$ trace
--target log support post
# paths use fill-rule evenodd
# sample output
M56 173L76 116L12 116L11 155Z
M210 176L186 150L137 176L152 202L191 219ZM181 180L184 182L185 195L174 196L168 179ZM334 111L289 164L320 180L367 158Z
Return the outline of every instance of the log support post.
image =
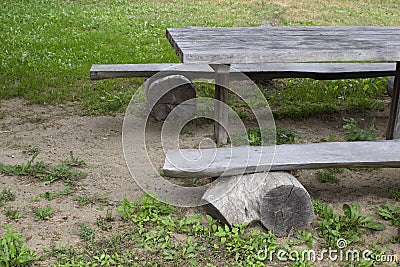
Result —
M202 198L209 203L205 208L210 215L231 226L235 224L251 223L259 220L263 226L271 231L278 237L288 236L290 232L307 227L312 223L314 216L314 212L310 196L306 190L294 176L286 172L271 172L267 173L262 173L248 174L241 176L222 177L210 186Z
M214 110L214 136L217 143L226 144L228 135L224 127L224 125L226 126L228 122L228 90L230 78L229 79L230 65L216 64L211 66L215 72L215 93L214 98L219 101L215 101Z
M196 98L196 91L194 86L190 80L184 76L180 75L167 75L163 76L159 75L146 80L145 85L147 104L153 117L159 121L164 121L174 108L188 100ZM186 114L195 114L196 110L196 102L194 101L189 104L185 104L182 107Z
M396 66L396 70L393 87L392 96L390 115L389 119L389 123L387 133L387 138L388 140L395 139L400 139L400 103L399 99L400 93L400 62L397 62Z

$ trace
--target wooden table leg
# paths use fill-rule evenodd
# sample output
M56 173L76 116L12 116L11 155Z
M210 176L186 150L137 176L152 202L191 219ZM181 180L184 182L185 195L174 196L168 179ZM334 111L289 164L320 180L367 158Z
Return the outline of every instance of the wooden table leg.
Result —
M228 135L225 129L224 129L223 125L227 125L228 121L228 97L229 77L230 65L216 65L212 64L214 65L209 65L215 70L215 93L214 98L222 102L216 102L214 106L214 136L217 143L226 144ZM223 105L224 102L227 105Z
M391 105L391 106L388 129L386 138L390 140L393 139L400 139L400 103L399 99L400 93L400 60L396 65L396 70L393 89Z

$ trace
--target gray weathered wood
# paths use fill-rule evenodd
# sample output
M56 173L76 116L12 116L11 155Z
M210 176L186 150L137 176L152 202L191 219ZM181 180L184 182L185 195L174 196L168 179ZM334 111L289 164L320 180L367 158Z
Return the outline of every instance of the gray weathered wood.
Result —
M196 92L194 86L189 79L181 75L171 75L155 79L150 79L145 82L147 103L150 110L150 113L159 121L165 120L172 110L178 105L189 99L196 98ZM196 111L196 106L193 102L189 104L181 104L185 114L194 114Z
M163 70L167 69L176 65L177 64L171 64L166 63L162 64L92 64L90 71L90 80L97 80L115 78L120 78L143 77L150 77L159 72Z
M312 27L262 27L215 28L188 27L182 28L167 28L166 36L183 63L198 64L196 63L217 64L288 62L305 62L372 61L400 61L400 27L396 26L392 27L382 26L375 27L367 26L344 26L332 27L328 26Z
M277 171L281 171L301 169L310 169L336 167L400 167L400 140L388 140L386 141L352 142L345 142L298 144L256 147L250 147L244 146L240 147L226 148L203 149L200 151L196 149L172 150L167 152L163 170L166 175L172 177L217 177L222 175L227 176L237 175L247 173L261 172L266 170Z
M390 97L392 97L394 84L394 76L390 77L389 77L386 84L387 92Z
M398 63L397 61L396 74L394 80L392 95L391 107L389 119L389 123L387 133L387 139L400 139L400 103L399 99L400 95L400 60Z
M206 211L212 216L229 225L238 224L249 223L260 221L263 226L272 231L276 236L287 236L291 230L297 230L309 226L312 222L314 215L313 208L309 194L296 178L291 174L283 172L272 172L268 173L249 174L242 176L224 177L219 179L211 185L205 193L202 199L211 204L205 206Z
M391 76L395 75L396 63L271 63L269 64L231 64L231 80L242 79L243 75L234 75L238 72L243 73L250 78L255 80L283 78L310 78L320 80L349 79L358 78L369 78ZM150 77L161 71L172 74L180 74L197 78L214 79L215 77L213 69L207 65L187 65L183 68L177 66L180 64L174 64L162 63L160 64L107 64L103 65L93 64L90 70L90 79L95 80L118 78L145 77Z
M228 123L228 105L229 77L230 65L216 65L211 67L215 70L215 88L214 97L215 101L214 110L214 137L217 142L222 144L226 144L228 135L224 127L226 127Z

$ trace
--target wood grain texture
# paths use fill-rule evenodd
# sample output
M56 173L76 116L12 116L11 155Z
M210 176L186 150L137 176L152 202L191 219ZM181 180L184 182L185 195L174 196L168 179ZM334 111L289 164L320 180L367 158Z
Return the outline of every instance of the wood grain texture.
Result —
M226 144L228 135L225 129L228 123L228 100L229 84L230 80L229 77L230 65L217 65L215 66L211 66L215 72L215 86L214 99L217 100L214 104L214 137L217 143Z
M156 73L174 66L177 64L92 64L90 71L90 80L97 80L115 78L121 78L142 77L151 77Z
M256 63L285 62L323 62L346 61L400 61L400 27L377 26L344 26L332 27L328 26L310 27L299 26L295 27L263 27L213 28L191 27L167 29L166 36L182 62L193 64L199 63L212 64Z
M268 171L286 171L300 169L312 169L336 167L400 167L400 140L388 140L386 141L352 142L342 142L281 145L274 146L252 147L247 146L228 148L204 149L199 150L195 149L173 150L167 152L165 163L163 168L165 175L172 177L211 177L239 175L241 174Z
M228 225L250 223L260 221L263 226L272 231L277 236L287 236L291 230L297 230L309 226L312 222L314 215L313 208L309 194L296 178L291 174L283 172L271 172L267 173L248 174L243 176L223 177L212 183L204 194L202 199L209 203L205 208L208 214Z
M389 123L387 133L387 139L400 139L400 103L399 99L400 95L400 60L397 64L393 87L392 94L391 108L389 118Z
M271 63L267 64L231 64L230 80L242 79L244 77L236 73L243 73L252 79L259 79L294 78L311 78L319 80L349 79L356 78L369 78L389 76L394 76L396 68L396 63ZM93 64L90 70L90 79L97 80L117 78L150 77L161 71L172 75L179 74L196 78L214 79L215 75L213 69L207 65L187 65L183 68L178 66L181 64L172 64L163 63L159 64L105 64L101 65Z
M394 80L394 76L390 77L389 77L386 84L387 93L391 98L393 94Z

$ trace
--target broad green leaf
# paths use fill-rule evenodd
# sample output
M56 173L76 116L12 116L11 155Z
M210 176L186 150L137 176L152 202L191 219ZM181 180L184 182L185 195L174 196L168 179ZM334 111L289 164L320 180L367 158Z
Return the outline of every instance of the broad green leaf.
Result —
M366 224L365 223L365 227L366 227L373 230L378 231L382 231L386 229L386 226L384 224L377 222L371 222Z

